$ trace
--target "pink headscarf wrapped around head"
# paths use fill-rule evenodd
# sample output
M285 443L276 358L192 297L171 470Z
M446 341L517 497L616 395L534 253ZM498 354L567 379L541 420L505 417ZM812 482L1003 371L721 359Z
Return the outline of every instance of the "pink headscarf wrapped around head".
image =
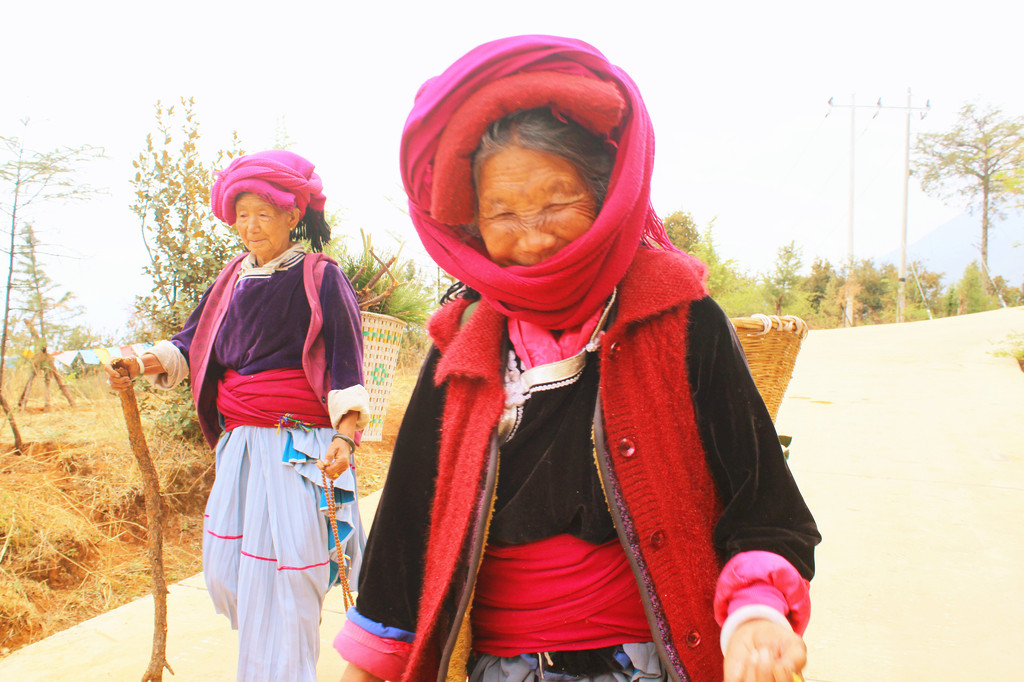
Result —
M281 209L298 208L302 217L308 208L322 212L325 205L322 180L314 171L314 165L299 155L286 150L269 150L239 157L233 160L227 168L216 173L216 179L211 190L211 207L216 217L231 226L236 222L235 204L238 194L250 192Z
M625 273L640 243L672 249L662 224L650 203L650 182L654 159L654 138L651 122L636 86L626 73L609 63L598 50L579 40L550 36L530 35L497 40L477 47L421 87L402 134L401 171L413 222L426 249L440 267L476 290L495 308L511 317L555 330L578 326L600 308ZM470 238L462 225L444 223L439 216L461 215L457 192L433 196L436 162L448 154L438 146L446 127L465 101L485 87L514 74L544 72L569 75L614 84L626 105L620 121L605 137L617 149L614 168L603 206L590 230L547 260L537 265L501 267L490 260L480 240ZM559 116L581 105L561 106L556 94L553 108ZM463 173L456 182L472 183L469 173ZM453 184L446 170L443 185Z

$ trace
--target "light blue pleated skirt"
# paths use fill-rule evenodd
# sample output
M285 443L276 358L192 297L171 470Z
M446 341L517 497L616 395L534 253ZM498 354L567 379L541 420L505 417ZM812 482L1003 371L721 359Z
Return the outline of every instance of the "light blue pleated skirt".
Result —
M282 680L315 682L319 643L320 610L326 593L337 577L337 555L333 534L329 529L322 472L315 463L325 455L334 432L330 429L283 429L243 426L223 435L217 447L217 475L205 512L203 554L206 583L216 610L228 617L239 632L238 681ZM366 539L358 513L355 474L351 468L333 483L342 553L349 557L350 578L355 584Z

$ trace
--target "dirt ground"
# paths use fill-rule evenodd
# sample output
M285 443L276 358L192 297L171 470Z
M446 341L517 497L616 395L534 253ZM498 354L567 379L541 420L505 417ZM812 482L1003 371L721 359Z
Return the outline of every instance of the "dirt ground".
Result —
M94 379L71 383L76 404L72 408L58 392L51 396L49 410L44 411L42 399L30 401L25 411L14 414L23 438L22 453L13 452L13 436L5 420L0 430L0 657L150 592L152 583L146 543L146 517L141 478L128 441L119 400ZM144 427L165 500L163 557L168 584L201 572L202 512L214 475L214 460L210 450L165 440L149 426L144 414ZM363 442L358 454L357 471L361 495L367 495L383 486L397 430L416 377L414 368L396 374L381 442Z
M365 496L383 487L387 473L398 430L417 377L417 367L396 374L389 400L382 437L380 441L362 443L357 454L357 474L360 496Z

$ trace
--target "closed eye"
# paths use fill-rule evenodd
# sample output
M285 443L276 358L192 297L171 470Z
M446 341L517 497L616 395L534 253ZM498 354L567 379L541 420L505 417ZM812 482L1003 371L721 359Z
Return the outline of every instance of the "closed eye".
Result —
M503 221L518 220L518 216L516 214L509 212L504 212L491 215L487 216L483 216L484 219L490 221Z

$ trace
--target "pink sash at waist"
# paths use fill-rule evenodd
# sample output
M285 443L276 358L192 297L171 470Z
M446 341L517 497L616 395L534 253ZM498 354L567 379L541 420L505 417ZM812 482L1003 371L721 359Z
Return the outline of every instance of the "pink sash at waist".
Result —
M314 393L301 367L270 370L250 375L242 375L229 369L218 383L217 406L225 421L225 431L244 425L266 427L289 426L300 422L308 426L329 428L331 424L327 408ZM282 417L287 418L282 425Z
M477 651L498 656L512 656L523 653L562 650L581 650L651 640L651 635L634 576L621 546L617 539L597 546L565 533L540 541L516 546L488 546L477 580L472 611L473 643Z

